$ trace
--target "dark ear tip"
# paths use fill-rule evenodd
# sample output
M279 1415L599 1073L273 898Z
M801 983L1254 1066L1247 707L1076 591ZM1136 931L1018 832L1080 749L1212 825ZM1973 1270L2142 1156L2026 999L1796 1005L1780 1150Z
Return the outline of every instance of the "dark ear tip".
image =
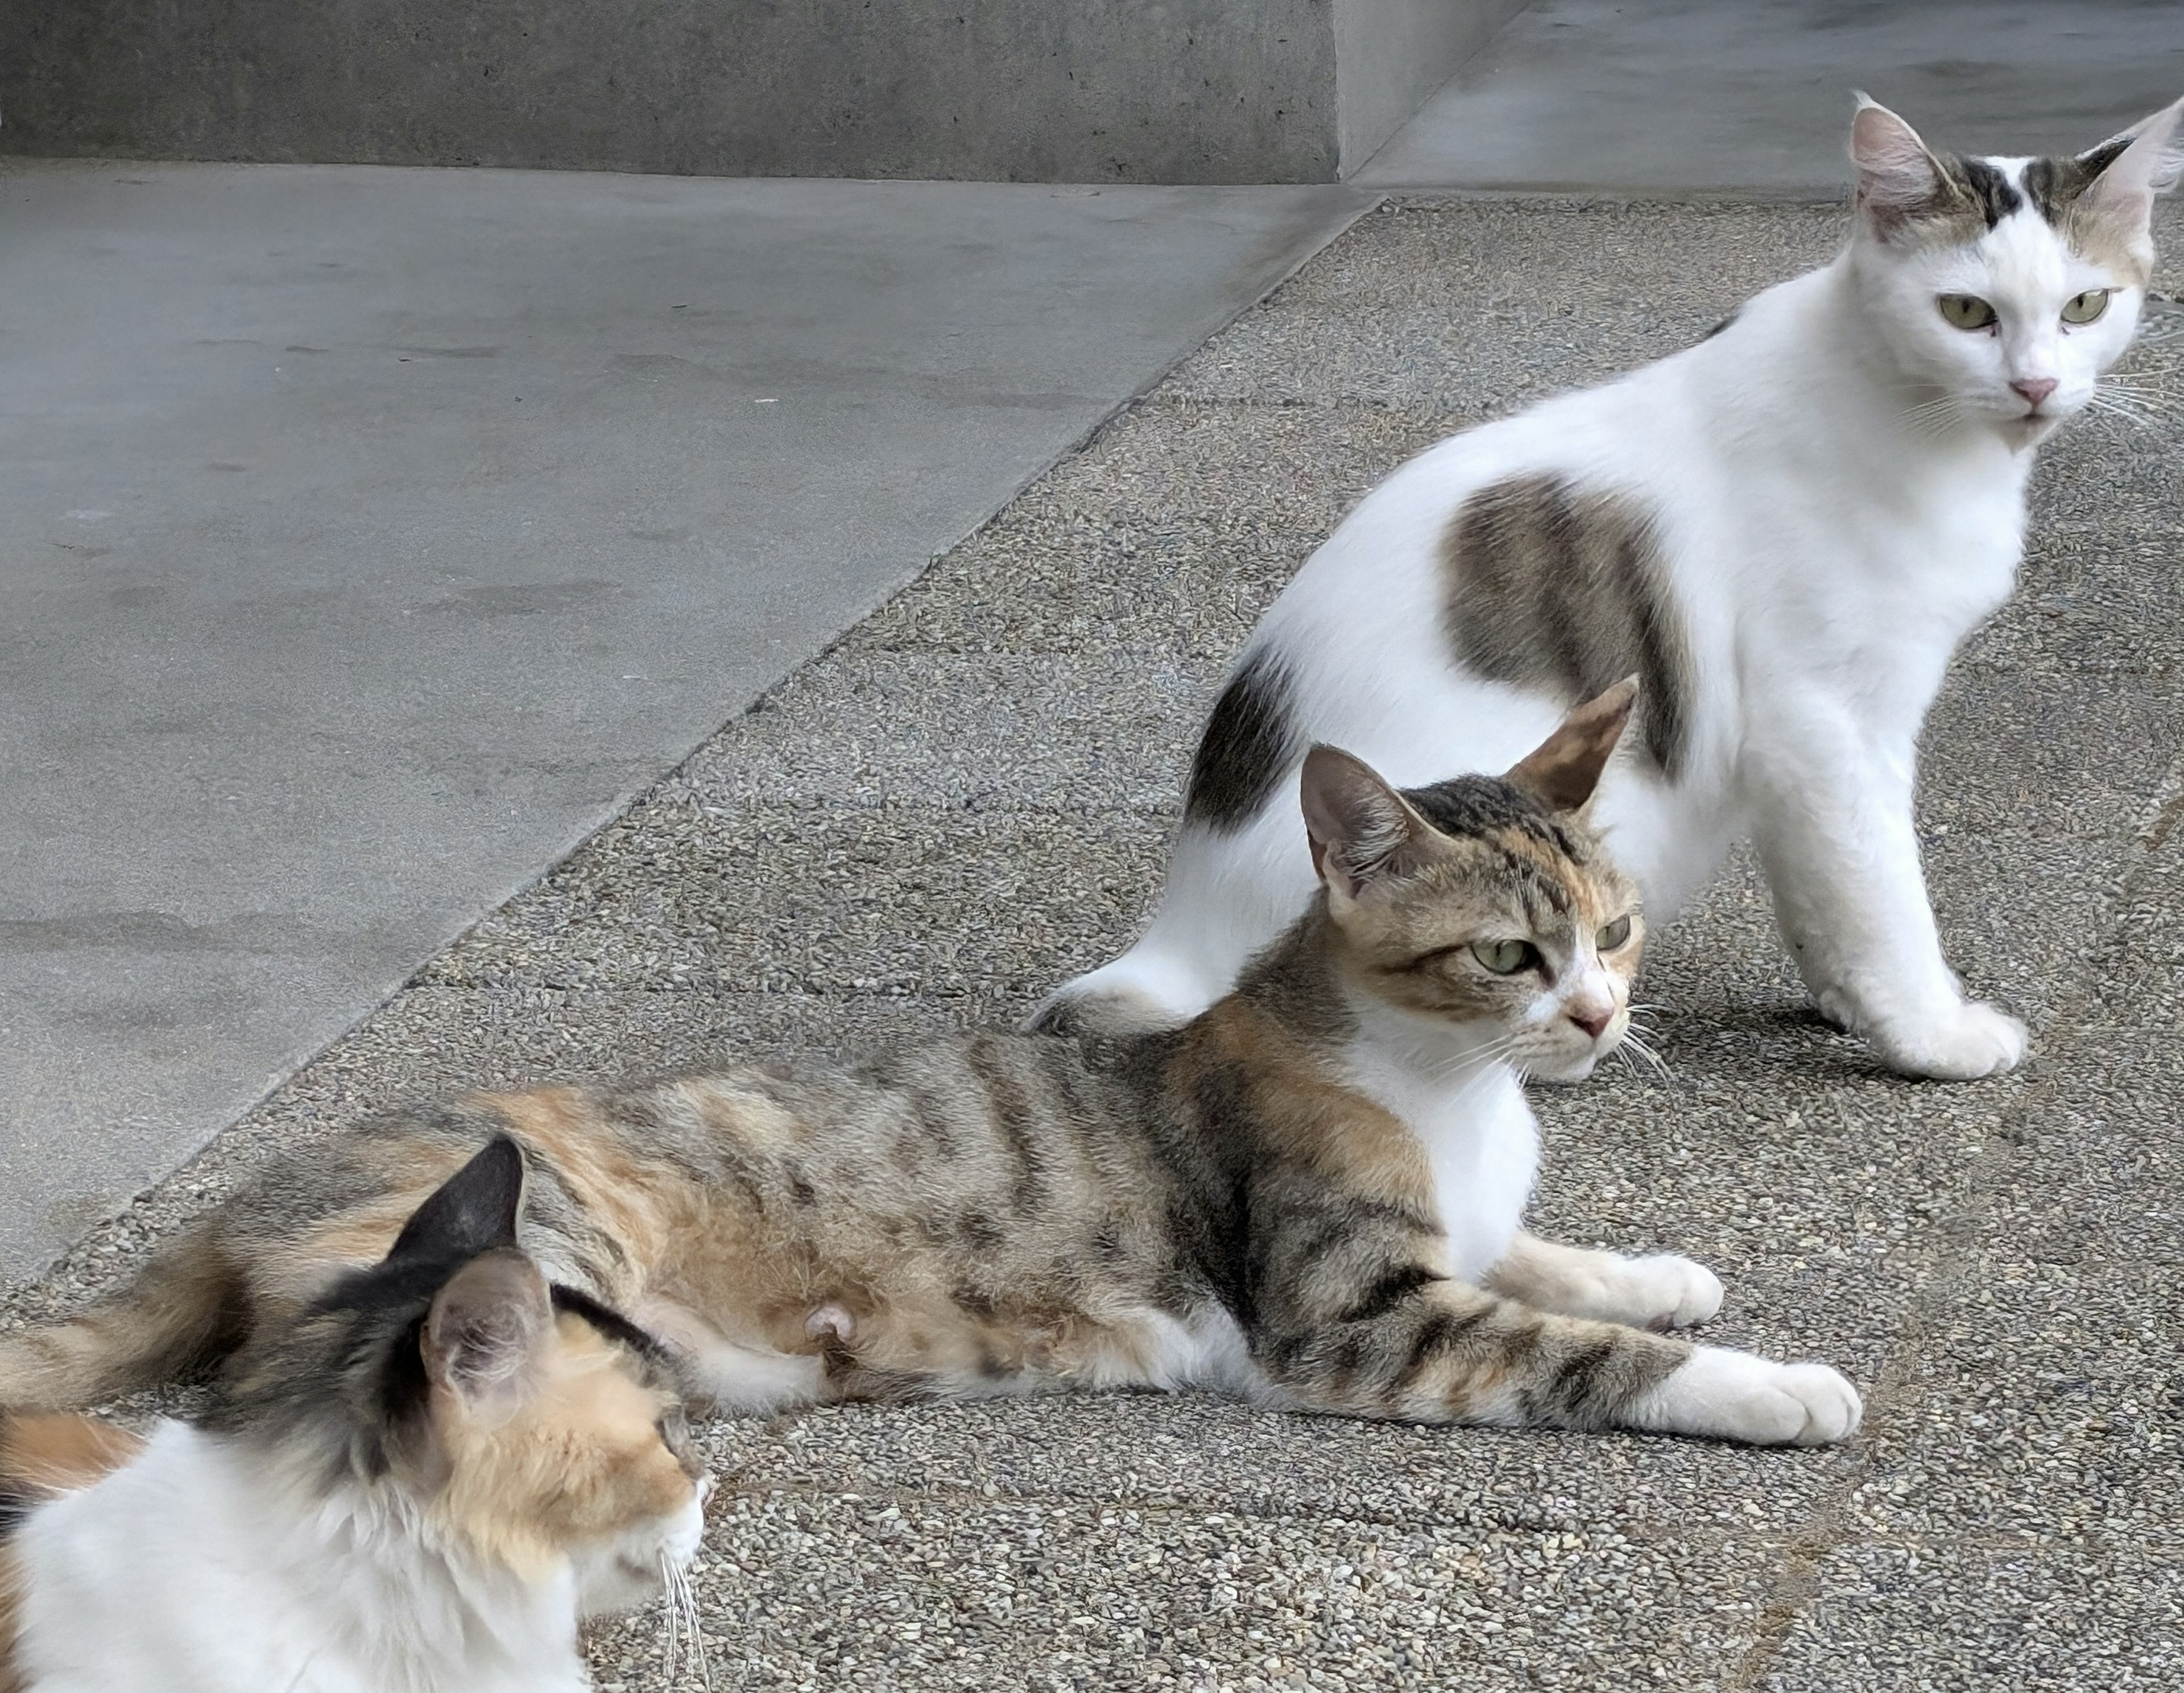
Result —
M526 1173L523 1152L511 1135L499 1132L431 1195L407 1220L388 1255L390 1260L414 1252L428 1252L438 1257L465 1257L499 1246L516 1245Z
M524 1160L521 1147L511 1135L503 1132L495 1134L473 1159L472 1166L504 1180L521 1182L525 1173Z
M1305 793L1331 782L1362 772L1371 775L1369 767L1357 756L1339 747L1323 743L1315 743L1306 754L1301 773L1301 788Z

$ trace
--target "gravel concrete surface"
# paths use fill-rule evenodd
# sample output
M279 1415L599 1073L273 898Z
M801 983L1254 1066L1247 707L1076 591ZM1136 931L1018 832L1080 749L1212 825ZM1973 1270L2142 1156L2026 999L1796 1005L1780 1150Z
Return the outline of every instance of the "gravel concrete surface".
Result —
M1619 1073L1540 1096L1549 1144L1538 1224L1574 1241L1686 1250L1721 1271L1731 1291L1714 1339L1836 1362L1868 1390L1867 1428L1843 1450L1768 1453L1676 1440L1436 1431L1284 1417L1195 1396L832 1411L706 1429L722 1486L699 1584L716 1685L726 1688L1268 1688L2173 1689L2184 1683L2184 1381L2174 1279L2184 1254L2184 844L2176 533L2184 448L2163 400L2145 426L2086 420L2048 453L2024 590L1959 662L1929 734L1922 827L1951 953L1970 984L2033 1020L2038 1056L2018 1075L1957 1088L1892 1078L1806 1007L1744 858L1655 949L1643 991L1667 1073ZM493 913L197 1161L5 1306L19 1317L66 1309L283 1142L327 1133L390 1098L443 1087L649 1070L734 1052L848 1046L1017 1015L1047 985L1115 950L1149 909L1195 723L1242 634L1346 506L1406 454L1467 421L1685 344L1756 287L1825 256L1841 233L1835 210L1507 202L1395 204L1377 212L529 890ZM602 1688L666 1688L657 1612L603 1625L592 1641ZM2136 355L2157 393L2184 394L2159 339Z

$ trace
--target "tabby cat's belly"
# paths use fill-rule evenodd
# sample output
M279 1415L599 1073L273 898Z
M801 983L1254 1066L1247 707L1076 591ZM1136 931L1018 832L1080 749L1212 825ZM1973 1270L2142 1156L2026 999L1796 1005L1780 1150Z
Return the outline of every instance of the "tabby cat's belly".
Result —
M755 1415L841 1399L976 1398L1087 1389L1210 1387L1253 1399L1268 1392L1234 1316L1211 1298L1182 1314L1145 1305L1100 1312L969 1310L951 1301L898 1301L859 1312L832 1301L816 1301L804 1323L804 1344L783 1346L777 1334L737 1333L676 1301L653 1297L638 1306L637 1320L682 1354L693 1390L724 1411Z

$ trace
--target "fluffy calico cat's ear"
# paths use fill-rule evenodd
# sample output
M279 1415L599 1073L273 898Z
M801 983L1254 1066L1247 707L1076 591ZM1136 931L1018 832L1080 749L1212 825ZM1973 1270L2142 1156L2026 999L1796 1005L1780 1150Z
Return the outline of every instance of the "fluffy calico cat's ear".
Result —
M550 1290L540 1269L521 1252L501 1249L473 1259L455 1273L433 1299L423 1328L422 1348L427 1377L470 1406L509 1398L518 1393L530 1375L530 1367L549 1342L554 1323Z
M1886 238L1908 222L1931 210L1948 192L1943 170L1914 128L1900 116L1858 92L1848 148L1858 174L1854 204L1877 235Z
M1355 756L1329 745L1314 745L1306 756L1301 777L1301 799L1316 867L1330 889L1351 897L1372 879L1403 869L1416 844L1432 835L1431 827L1394 788Z
M2077 157L2075 162L2090 180L2073 206L2072 218L2105 226L2120 241L2135 248L2145 243L2154 196L2175 186L2184 170L2184 157L2172 148L2180 119L2184 117L2184 99L2181 99Z
M1635 675L1574 709L1540 746L1507 772L1505 779L1560 811L1577 811L1589 802L1632 714L1639 694L1639 680Z
M499 1134L438 1189L410 1217L387 1255L387 1261L412 1257L443 1262L460 1261L493 1250L515 1246L525 1175L523 1156L513 1139Z

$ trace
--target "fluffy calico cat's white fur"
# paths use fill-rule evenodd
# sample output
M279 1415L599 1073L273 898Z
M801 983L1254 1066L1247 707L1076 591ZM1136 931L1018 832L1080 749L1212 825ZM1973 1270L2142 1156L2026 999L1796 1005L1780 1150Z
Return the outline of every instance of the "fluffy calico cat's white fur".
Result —
M628 1607L681 1584L702 1536L710 1479L685 1438L670 1363L652 1341L588 1300L562 1312L539 1267L515 1245L524 1179L521 1153L505 1139L487 1146L418 1210L384 1262L341 1279L254 1365L218 1384L224 1406L209 1427L168 1420L136 1451L88 1477L42 1451L54 1424L94 1428L72 1417L7 1428L0 1498L25 1512L0 1549L0 1685L34 1693L578 1693L592 1685L577 1640L579 1618Z
M1568 697L1485 679L1457 658L1447 632L1440 549L1467 498L1507 479L1545 474L1637 500L1655 521L1669 596L1685 621L1691 661L1688 755L1674 780L1628 759L1607 778L1596 813L1657 922L1674 914L1741 837L1756 840L1785 937L1817 1002L1907 1073L1962 1079L2009 1068L2026 1048L2023 1024L1994 1006L1967 1000L1945 961L1924 882L1911 806L1919 733L1957 644L2009 593L2020 554L2033 444L2087 400L2133 337L2149 267L2151 199L2176 173L2168 144L2182 103L2151 118L2085 192L2082 225L2104 239L2075 242L2020 193L2020 207L1964 242L1904 240L1897 218L1934 191L1940 169L1907 124L1868 103L1852 129L1860 193L1852 238L1835 263L1759 294L1710 339L1603 387L1566 395L1442 443L1395 472L1336 530L1262 622L1242 660L1273 654L1289 672L1292 762L1240 828L1185 820L1151 927L1128 955L1063 988L1042 1016L1069 1005L1123 1022L1183 1019L1220 995L1244 961L1295 916L1315 884L1294 820L1295 760L1312 740L1348 747L1400 785L1502 767L1547 732ZM1936 309L1945 294L1991 302L1998 322L1968 332ZM2111 290L2104 314L2075 327L2059 315L2074 295ZM2026 159L1984 161L2020 191Z
M216 1435L175 1422L161 1425L138 1460L92 1487L46 1504L23 1525L18 1551L25 1576L20 1654L31 1693L577 1693L591 1685L577 1646L576 1624L588 1587L626 1603L630 1583L605 1554L590 1579L572 1562L527 1580L436 1538L427 1518L386 1492L311 1497ZM655 1573L664 1549L680 1562L695 1551L703 1518L695 1502L665 1542L648 1527L631 1551Z

